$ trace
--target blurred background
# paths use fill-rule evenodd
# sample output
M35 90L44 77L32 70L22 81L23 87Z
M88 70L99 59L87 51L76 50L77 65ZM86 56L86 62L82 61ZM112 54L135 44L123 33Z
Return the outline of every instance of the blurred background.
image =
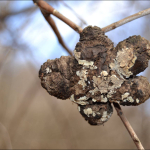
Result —
M38 74L41 65L48 59L54 59L69 55L63 47L59 43L55 34L42 15L38 7L31 1L0 1L0 149L86 149L136 149L136 148L127 131L115 111L109 121L102 126L90 126L78 112L77 105L68 100L61 100L49 95L41 86ZM68 18L83 28L89 25L95 25L102 28L123 18L148 8L150 7L150 1L46 1L51 5ZM145 149L150 149L150 101L146 101L145 103L137 107L131 106L122 107L126 116L140 139ZM140 35L150 41L150 15L148 15L128 23L105 34L113 41L115 46L119 42L133 35ZM74 50L75 46L79 39L79 34L77 33L64 23L55 17L52 16L67 47L72 51ZM146 76L150 82L150 64L149 67L142 73L140 75Z

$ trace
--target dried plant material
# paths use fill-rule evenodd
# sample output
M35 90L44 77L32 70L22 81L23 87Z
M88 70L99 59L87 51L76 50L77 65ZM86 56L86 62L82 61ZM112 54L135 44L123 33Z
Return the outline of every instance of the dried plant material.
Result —
M105 123L111 116L113 112L113 109L110 102L106 103L95 103L88 105L81 106L81 105L78 106L80 114L90 123L88 124L95 125L101 125Z
M39 73L39 78L40 76L42 86L52 95L58 98L63 99L69 99L78 105L79 110L81 114L90 124L95 125L100 125L107 121L113 113L110 101L118 103L122 105L135 106L145 102L150 96L150 85L148 81L144 76L136 77L135 75L145 70L148 66L148 62L150 58L150 42L143 38L139 36L133 36L121 42L114 49L113 43L104 33L99 27L93 26L87 26L80 35L80 40L77 44L74 51L74 56L63 56L59 59L49 60L41 66Z

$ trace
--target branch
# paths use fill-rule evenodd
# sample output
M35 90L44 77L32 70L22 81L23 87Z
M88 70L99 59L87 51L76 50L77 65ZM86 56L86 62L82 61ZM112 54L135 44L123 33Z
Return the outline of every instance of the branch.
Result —
M149 8L147 9L146 9L135 14L125 18L117 22L111 24L101 29L105 32L105 33L118 27L131 21L137 19L146 15L150 14L150 8Z
M42 0L33 0L34 2L35 3L43 10L50 14L52 14L61 20L68 25L73 29L79 33L83 32L82 31L82 28L77 25L73 22L64 16L51 6L49 4Z
M140 149L144 150L144 148L141 143L138 137L134 131L132 127L125 116L119 104L117 103L113 103L114 106L118 114L118 115L121 119L123 123L128 131L130 135L133 140L133 141L139 150L142 150Z
M44 1L40 0L33 0L34 3L38 5L41 11L41 12L46 20L47 20L48 24L51 26L57 37L59 41L59 42L64 48L71 56L73 55L71 51L68 49L63 40L57 27L54 21L51 17L50 15L51 15L53 11L52 12L53 8L51 6Z
M38 6L51 14L52 14L64 22L68 25L73 29L79 33L81 33L83 29L64 16L51 6L44 1L42 0L33 0ZM146 15L150 14L150 8L148 9L146 9L135 14L125 18L119 21L109 25L101 29L105 32L111 31L112 30L116 28L133 20L137 19Z
M52 28L56 35L58 39L60 44L64 47L64 50L65 48L67 52L72 56L73 55L71 51L68 49L63 40L57 27L54 21L50 15L50 14L45 13L42 9L41 11L44 17Z

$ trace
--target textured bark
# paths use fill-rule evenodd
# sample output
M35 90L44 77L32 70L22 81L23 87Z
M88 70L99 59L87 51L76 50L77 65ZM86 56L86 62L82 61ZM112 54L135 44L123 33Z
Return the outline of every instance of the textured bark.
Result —
M80 35L80 40L77 44L74 51L74 56L63 56L59 59L49 60L42 65L39 74L41 81L42 86L52 95L58 98L63 99L68 99L68 98L79 106L79 110L81 114L90 124L94 125L98 125L102 124L107 121L110 117L113 111L110 102L116 102L122 105L131 105L135 106L145 102L150 96L150 85L148 81L144 76L136 77L136 73L137 74L145 70L148 66L148 62L150 58L150 42L140 36L133 36L121 42L114 49L113 43L104 33L99 27L93 26L87 26Z

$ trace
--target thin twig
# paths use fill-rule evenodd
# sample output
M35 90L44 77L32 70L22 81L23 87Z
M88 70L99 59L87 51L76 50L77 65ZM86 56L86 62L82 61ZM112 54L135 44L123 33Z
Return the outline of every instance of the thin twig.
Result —
M2 10L3 13L0 14L0 19L1 21L7 18L8 17L13 16L24 13L29 13L33 12L38 8L32 7L28 7L30 8L26 8L18 11L10 11L10 9L8 9L8 10L4 12Z
M64 22L68 25L73 29L79 33L81 33L83 29L64 16L51 6L44 1L42 0L33 0L39 7L52 14ZM137 19L146 15L150 14L150 8L146 9L135 14L125 18L119 21L109 25L101 29L105 32L107 32L116 28L133 20Z
M56 35L58 39L60 44L64 47L64 50L65 48L67 52L72 56L73 55L71 51L68 49L63 40L57 27L54 21L50 15L50 14L45 13L45 11L41 10L42 13L44 17L52 28Z
M81 22L82 24L87 25L86 21L82 18L81 17L81 16L76 13L69 5L62 0L59 1L62 3L63 3L63 5L72 11L75 15Z
M54 21L51 17L50 15L54 12L52 10L53 8L51 6L44 1L40 0L33 0L34 3L38 5L40 9L42 14L43 14L44 17L52 28L55 33L57 37L59 42L64 48L71 56L73 55L71 51L68 49L63 40L57 27Z
M129 22L144 16L150 14L150 8L146 9L137 13L127 17L117 22L111 24L101 29L105 32L105 33L118 27Z
M34 2L35 3L42 9L48 13L52 14L64 22L68 25L73 29L79 33L83 32L82 31L82 28L77 25L73 22L64 16L51 6L49 4L42 0L33 0Z
M113 103L114 106L118 114L118 115L121 119L123 123L128 131L136 146L139 150L144 150L144 148L141 143L138 137L134 131L132 127L127 119L124 114L119 104L117 103Z

